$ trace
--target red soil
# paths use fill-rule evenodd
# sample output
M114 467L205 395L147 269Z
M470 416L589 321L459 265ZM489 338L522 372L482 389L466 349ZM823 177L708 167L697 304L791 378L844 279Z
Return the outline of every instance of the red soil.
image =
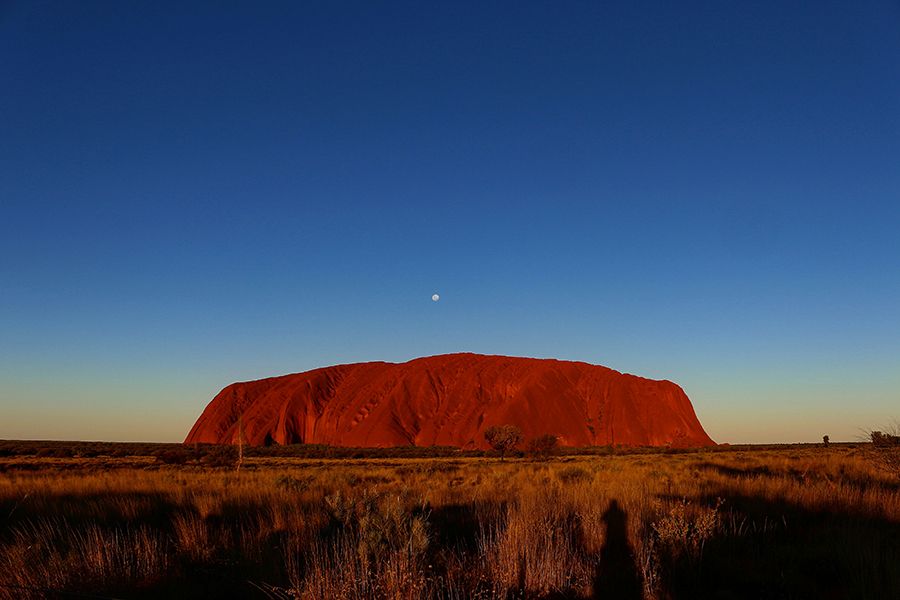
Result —
M212 400L189 433L185 442L232 443L238 436L238 419L241 415L244 442L253 445L307 443L360 447L421 446L439 445L485 448L483 430L495 424L515 424L523 430L526 440L547 433L558 435L563 446L608 445L606 444L700 446L715 444L703 429L685 392L673 382L651 380L580 362L470 354L451 354L417 359L401 364L377 362L333 366L301 373L229 385Z

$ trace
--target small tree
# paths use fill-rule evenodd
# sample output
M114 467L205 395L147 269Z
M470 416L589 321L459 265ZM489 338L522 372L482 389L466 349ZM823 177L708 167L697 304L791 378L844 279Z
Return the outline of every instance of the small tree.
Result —
M238 419L237 445L238 449L238 457L236 463L236 471L239 472L243 463L244 455L243 447L244 443L243 436L244 438L242 419L242 414Z
M828 435L824 435L823 438L823 443L826 448L829 446L830 439Z
M524 438L521 429L513 425L501 425L497 426L493 426L485 430L484 436L489 445L500 454L502 460L504 460L506 453L514 448L522 442Z
M528 454L535 458L544 460L558 453L559 449L559 438L551 434L545 434L533 439L529 441L527 448Z

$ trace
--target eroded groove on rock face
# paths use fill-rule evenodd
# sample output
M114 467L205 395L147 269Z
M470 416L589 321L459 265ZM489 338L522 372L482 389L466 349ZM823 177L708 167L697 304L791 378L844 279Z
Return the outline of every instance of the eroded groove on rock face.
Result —
M438 445L485 448L483 431L494 424L514 424L521 428L527 439L548 433L557 435L564 446L581 446L606 444L700 446L714 444L701 425L686 394L676 383L640 378L601 366L578 362L470 354L452 354L416 359L402 364L375 362L333 366L301 373L229 385L210 402L187 436L185 443L231 443L237 439L239 418L245 443L256 444L310 443L358 447L425 446Z

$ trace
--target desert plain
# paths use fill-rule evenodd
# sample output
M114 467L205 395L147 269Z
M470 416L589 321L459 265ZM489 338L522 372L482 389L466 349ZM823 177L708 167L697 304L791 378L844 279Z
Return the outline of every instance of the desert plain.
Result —
M242 448L208 445L27 442L0 442L0 598L426 598L430 599L589 598L890 598L900 587L900 478L883 459L893 451L869 443L766 446L715 446L698 449L598 447L531 453L515 450L504 458L491 451L442 448L353 449L306 445Z

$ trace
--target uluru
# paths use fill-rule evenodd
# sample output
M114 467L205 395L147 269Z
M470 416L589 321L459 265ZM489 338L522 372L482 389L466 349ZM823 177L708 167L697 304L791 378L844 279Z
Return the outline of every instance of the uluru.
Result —
M233 443L239 438L251 445L311 443L355 447L430 446L485 447L484 430L496 424L516 424L527 439L546 434L558 435L561 445L702 446L714 444L701 425L686 394L677 384L666 380L653 380L582 362L459 353L421 358L402 363L372 362L332 366L299 373L228 385L210 402L189 433L184 443Z

